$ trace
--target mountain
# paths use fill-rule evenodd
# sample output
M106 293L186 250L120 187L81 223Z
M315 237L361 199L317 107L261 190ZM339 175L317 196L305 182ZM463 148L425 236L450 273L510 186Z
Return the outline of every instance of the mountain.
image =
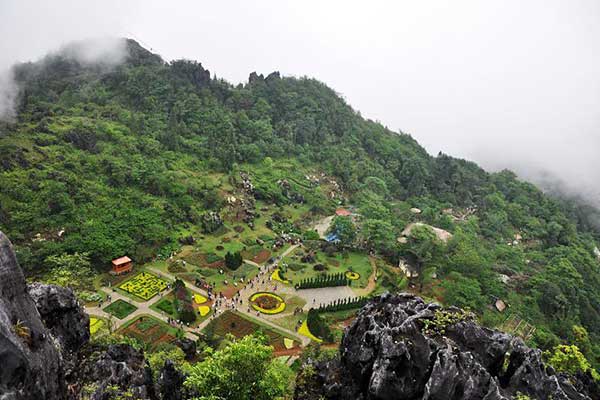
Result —
M330 88L315 79L251 73L247 83L234 86L210 73L201 63L187 60L166 61L131 40L120 40L118 48L91 53L86 42L75 43L36 62L16 65L13 71L19 91L15 120L0 124L0 228L13 241L17 257L28 279L70 284L81 298L105 275L112 259L128 254L140 265L150 260L166 260L183 245L201 242L211 243L213 233L224 220L231 228L230 242L245 231L304 239L320 251L369 254L380 264L369 295L408 290L441 303L471 309L485 326L508 330L507 321L529 328L520 333L529 345L551 353L560 345L576 345L592 368L600 368L600 267L597 244L600 234L588 218L591 212L572 201L553 198L509 171L490 174L471 162L442 154L431 156L409 135L391 131L377 122L364 119ZM333 227L339 241L335 248L315 240L314 222L331 215L342 206L353 219L335 218ZM57 255L87 256L93 269L56 268ZM407 225L420 223L414 234L401 236ZM398 267L399 262L415 273L407 278ZM446 231L443 241L434 232ZM503 304L501 312L492 305ZM251 244L239 243L239 250Z

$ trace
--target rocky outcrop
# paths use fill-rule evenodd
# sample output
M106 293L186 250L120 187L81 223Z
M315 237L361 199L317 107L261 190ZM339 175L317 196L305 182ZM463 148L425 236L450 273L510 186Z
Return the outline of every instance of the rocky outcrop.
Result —
M150 368L146 364L143 353L126 344L117 344L109 346L107 350L100 355L96 361L87 363L84 367L86 371L85 375L87 379L96 388L94 392L91 396L91 400L110 400L116 396L126 393L136 399L156 399L154 387Z
M158 384L160 388L161 400L179 400L183 399L183 385L185 378L183 374L175 368L175 365L169 360L167 360L160 373L158 380Z
M28 286L28 291L33 300L45 326L59 345L59 349L62 355L70 359L74 358L81 347L88 343L90 338L89 323L89 317L84 311L72 290L58 286L38 283L34 283Z
M582 380L556 373L542 363L540 351L526 347L521 339L479 326L468 314L456 309L443 310L438 304L429 304L414 295L384 295L373 300L360 311L357 318L344 334L338 358L328 362L309 362L300 377L295 396L296 400L321 399L389 400L403 399L444 400L457 399L508 400L520 393L532 399L585 400L592 399Z
M159 386L155 387L151 370L147 364L143 353L126 344L106 346L89 344L89 319L71 289L38 283L27 286L22 272L16 260L12 246L7 237L0 231L0 400L41 399L48 400L88 398L95 400L107 400L120 396L138 399L158 399L157 392L161 393L164 399L182 399L183 376L169 361L160 373ZM181 345L191 355L196 353L195 343L183 340Z
M24 276L17 262L11 243L4 234L0 231L0 371L0 399L44 399L48 400L65 398L66 392L63 376L62 359L50 332L46 329L34 302L28 293Z

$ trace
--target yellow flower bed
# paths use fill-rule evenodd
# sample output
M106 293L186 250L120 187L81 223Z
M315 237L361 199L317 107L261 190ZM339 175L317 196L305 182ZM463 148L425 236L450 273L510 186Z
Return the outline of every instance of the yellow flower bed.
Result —
M288 350L293 348L294 346L294 342L293 340L288 338L285 338L283 339L285 348L288 349Z
M167 287L167 282L164 280L152 274L145 272L143 272L128 280L120 285L119 288L127 292L139 297L144 300L149 300Z
M199 294L194 294L194 301L198 304L202 304L206 302L207 302L208 299L205 297Z
M210 310L210 307L208 306L202 306L198 307L198 309L199 312L201 317L203 317L209 314Z
M104 321L103 321L100 319L94 317L90 317L90 334L93 335L104 325Z
M279 273L279 269L275 269L270 277L274 280L281 282L285 284L289 284L289 281L281 278L280 274Z
M283 298L273 293L267 292L257 292L250 297L250 301L254 310L258 311L265 314L277 314L282 312L285 310L286 306L285 302ZM263 296L278 300L279 304L275 308L269 309L263 308L257 304L256 305L256 300Z
M345 274L346 278L350 280L356 280L360 279L360 274L356 272L351 271L347 271Z
M313 335L310 331L308 327L307 322L305 319L304 321L298 330L298 333L318 343L324 342L323 341L323 340Z

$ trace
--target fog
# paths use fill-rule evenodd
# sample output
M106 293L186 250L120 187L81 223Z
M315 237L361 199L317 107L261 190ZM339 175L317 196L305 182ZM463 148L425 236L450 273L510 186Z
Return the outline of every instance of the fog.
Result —
M6 70L13 62L37 59L70 41L93 37L121 36L134 38L166 59L185 58L198 60L212 72L234 83L246 81L250 72L268 73L277 70L286 75L316 77L340 93L362 115L379 121L390 128L410 133L434 155L439 151L473 160L490 170L509 168L537 183L558 182L564 190L579 194L600 205L600 75L600 1L541 0L492 2L470 1L347 1L286 0L201 2L153 1L2 1L0 5L0 70ZM11 103L10 80L4 75L0 89L0 110Z

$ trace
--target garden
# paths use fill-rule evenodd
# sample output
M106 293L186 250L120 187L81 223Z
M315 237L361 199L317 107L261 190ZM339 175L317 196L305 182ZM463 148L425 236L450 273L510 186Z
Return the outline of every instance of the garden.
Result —
M227 310L220 316L213 320L204 328L203 332L209 341L220 342L229 334L231 334L238 338L257 332L260 332L266 336L270 345L273 346L276 352L290 350L291 348L298 347L300 343L298 341L275 329L267 326L254 319L240 313Z
M149 300L167 288L167 282L153 274L146 272L141 272L141 273L119 285L119 289L142 299L145 301Z
M277 272L277 277L273 276L273 278L281 282L289 282L294 285L304 282L319 282L333 276L339 276L341 273L348 280L353 288L363 288L367 286L369 278L372 272L372 266L368 255L352 251L348 252L330 252L329 254L315 246L307 246L307 248L298 248L292 253L288 255L283 259ZM345 284L344 279L340 279L341 284ZM319 284L315 283L314 287L319 287ZM339 280L331 279L331 282ZM310 247L314 247L311 251Z
M109 313L119 319L123 319L135 311L137 307L121 299L118 299L104 308L104 311Z
M136 339L142 343L146 343L153 349L155 349L164 343L172 343L178 337L178 329L170 326L156 318L148 315L143 315L126 324L116 332Z
M210 315L211 311L212 301L210 301L204 296L194 292L187 288L185 289L189 291L191 297L185 300L194 308L196 317L190 324L191 327L195 327L198 325ZM180 316L177 310L177 305L179 302L176 298L175 291L172 291L150 306L152 310L163 313L174 319L180 319Z

